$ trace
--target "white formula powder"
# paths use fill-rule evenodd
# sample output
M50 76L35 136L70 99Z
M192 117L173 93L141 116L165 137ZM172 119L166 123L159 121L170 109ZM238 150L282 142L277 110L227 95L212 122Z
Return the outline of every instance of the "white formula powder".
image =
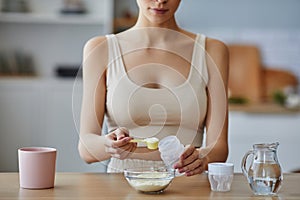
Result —
M147 192L153 192L160 191L164 189L168 186L171 181L172 180L168 179L168 174L166 173L160 173L152 172L154 173L141 174L136 177L139 178L143 178L141 179L129 180L130 185L136 189L140 191ZM143 179L146 178L151 178L154 180L147 179Z

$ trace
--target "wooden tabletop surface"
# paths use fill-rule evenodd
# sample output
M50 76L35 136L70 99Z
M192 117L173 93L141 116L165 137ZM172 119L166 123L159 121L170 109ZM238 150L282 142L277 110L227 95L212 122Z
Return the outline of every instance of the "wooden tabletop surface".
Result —
M0 173L0 200L14 200L18 199L27 200L49 200L53 199L58 200L73 200L82 199L86 200L107 199L144 199L182 199L186 200L195 199L249 199L296 199L300 199L300 174L284 174L284 178L282 186L277 197L268 197L254 196L251 191L245 177L241 174L235 174L231 190L230 192L211 192L209 184L206 174L199 175L191 177L184 177L184 176L175 178L165 192L161 194L151 195L138 192L131 188L122 174L88 173L56 173L55 187L51 189L37 190L19 189L19 184L18 173Z

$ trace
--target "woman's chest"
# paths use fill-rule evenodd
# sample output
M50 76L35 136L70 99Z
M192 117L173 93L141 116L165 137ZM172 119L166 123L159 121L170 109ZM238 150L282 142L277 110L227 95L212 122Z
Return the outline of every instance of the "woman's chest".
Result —
M161 88L176 87L184 83L188 78L190 74L191 62L185 59L179 55L170 52L154 49L145 49L143 50L135 51L125 55L123 55L123 59L124 67L127 73L128 78L133 82L140 86L150 88Z
M188 82L178 87L173 87L157 89L151 88L140 87L132 82L120 79L120 83L113 88L109 88L107 92L107 104L106 106L109 116L113 117L116 122L125 126L136 125L140 126L151 125L160 125L164 124L168 125L181 124L189 124L200 121L205 117L207 103L207 99L205 86L201 82L196 86L194 86Z

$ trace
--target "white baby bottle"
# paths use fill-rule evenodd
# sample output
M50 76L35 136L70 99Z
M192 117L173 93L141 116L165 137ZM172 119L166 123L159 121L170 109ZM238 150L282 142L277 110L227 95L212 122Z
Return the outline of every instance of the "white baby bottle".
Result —
M170 168L173 168L174 164L178 161L181 155L184 151L184 145L180 143L179 139L175 136L168 136L159 141L158 148L160 152L161 156L162 159L165 165ZM179 175L178 171L177 173L176 171L176 175Z

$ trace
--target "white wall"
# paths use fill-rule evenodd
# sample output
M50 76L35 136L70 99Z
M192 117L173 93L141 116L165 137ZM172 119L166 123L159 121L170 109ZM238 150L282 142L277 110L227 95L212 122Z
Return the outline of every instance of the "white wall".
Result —
M235 43L256 44L261 50L263 63L266 67L283 68L291 71L300 79L300 11L299 13L300 4L300 0L225 0L182 0L177 15L177 20L181 26L191 31L202 33L221 40L227 43ZM116 10L118 16L126 9L131 10L134 14L137 8L135 0L117 0Z
M247 28L248 29L274 29L292 29L300 27L300 14L299 9L300 5L300 1L296 0L250 0L213 0L215 1L207 0L189 0L187 1L183 0L179 11L178 12L178 21L185 27L194 28L199 30L214 27L220 28L241 29Z
M300 14L299 10L300 6L300 1L296 0L289 0L285 1L279 0L229 0L225 1L219 0L212 1L208 0L191 0L187 1L183 1L177 15L178 20L180 25L189 30L206 34L208 36L219 39L229 44L234 43L254 44L261 48L262 62L266 67L281 68L291 71L300 79Z

